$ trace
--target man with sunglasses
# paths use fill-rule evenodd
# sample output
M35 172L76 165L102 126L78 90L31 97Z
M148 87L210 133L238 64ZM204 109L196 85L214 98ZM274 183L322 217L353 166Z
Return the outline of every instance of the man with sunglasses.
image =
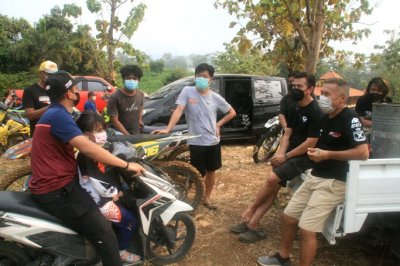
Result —
M230 231L239 235L239 241L246 243L252 243L263 239L267 236L264 231L259 229L260 221L263 216L271 207L281 187L285 187L287 182L298 176L306 170L313 167L313 163L307 156L307 152L308 148L313 148L317 143L320 131L320 124L322 113L312 95L315 87L315 76L302 72L296 74L293 84L293 88L291 94L292 99L297 103L297 107L290 108L287 118L287 125L278 150L275 156L271 158L270 163L273 168L266 181L256 196L255 200L250 204L242 214L243 222L234 225L230 227Z

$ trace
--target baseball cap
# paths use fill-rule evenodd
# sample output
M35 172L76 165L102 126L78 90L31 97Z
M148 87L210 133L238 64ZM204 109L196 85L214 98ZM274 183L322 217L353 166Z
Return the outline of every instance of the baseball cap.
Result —
M57 100L58 99L65 93L75 85L76 85L76 81L74 79L68 72L61 70L57 71L57 72L50 74L45 83L45 86L46 94L49 95L51 101Z
M40 64L39 71L43 71L48 73L51 74L57 72L58 70L57 64L51 61L45 61Z

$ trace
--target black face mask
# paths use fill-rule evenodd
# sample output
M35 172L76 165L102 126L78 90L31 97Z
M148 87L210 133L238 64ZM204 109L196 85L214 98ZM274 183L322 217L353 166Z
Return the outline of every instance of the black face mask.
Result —
M77 98L78 99L74 100L74 106L77 106L79 104L80 100L80 94L77 92L75 92L75 94Z
M369 93L370 97L370 99L374 102L378 102L382 101L383 97L383 95L375 93Z
M293 89L292 92L292 99L295 101L301 101L304 97L304 91L297 89Z

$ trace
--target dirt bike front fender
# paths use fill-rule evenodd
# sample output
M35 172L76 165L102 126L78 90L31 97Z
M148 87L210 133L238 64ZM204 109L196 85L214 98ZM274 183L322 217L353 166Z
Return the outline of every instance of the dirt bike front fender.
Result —
M166 224L173 218L176 213L180 212L193 211L193 207L183 201L177 200L173 202L160 216L164 224Z

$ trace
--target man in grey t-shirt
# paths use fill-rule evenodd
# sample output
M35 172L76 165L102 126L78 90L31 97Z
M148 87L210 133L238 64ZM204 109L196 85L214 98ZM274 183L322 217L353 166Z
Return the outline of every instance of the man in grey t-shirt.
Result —
M126 65L120 69L122 78L124 82L124 87L111 95L107 104L107 110L110 117L110 121L113 128L125 135L136 134L140 134L140 128L143 124L142 119L143 104L144 96L143 92L138 89L140 79L143 75L142 69L135 65Z
M215 171L221 167L221 148L219 143L220 139L220 127L236 116L236 111L218 94L209 89L209 86L214 74L214 68L206 63L202 63L195 68L195 76L196 86L192 87L188 86L183 89L176 102L178 106L172 115L166 129L153 132L156 133L167 133L177 124L184 110L188 126L189 134L196 135L201 135L201 137L191 139L187 142L190 146L191 163L202 175L205 179L205 193L203 205L210 209L217 209L211 203L210 199L212 190L215 182ZM217 111L223 112L225 116L217 122Z

